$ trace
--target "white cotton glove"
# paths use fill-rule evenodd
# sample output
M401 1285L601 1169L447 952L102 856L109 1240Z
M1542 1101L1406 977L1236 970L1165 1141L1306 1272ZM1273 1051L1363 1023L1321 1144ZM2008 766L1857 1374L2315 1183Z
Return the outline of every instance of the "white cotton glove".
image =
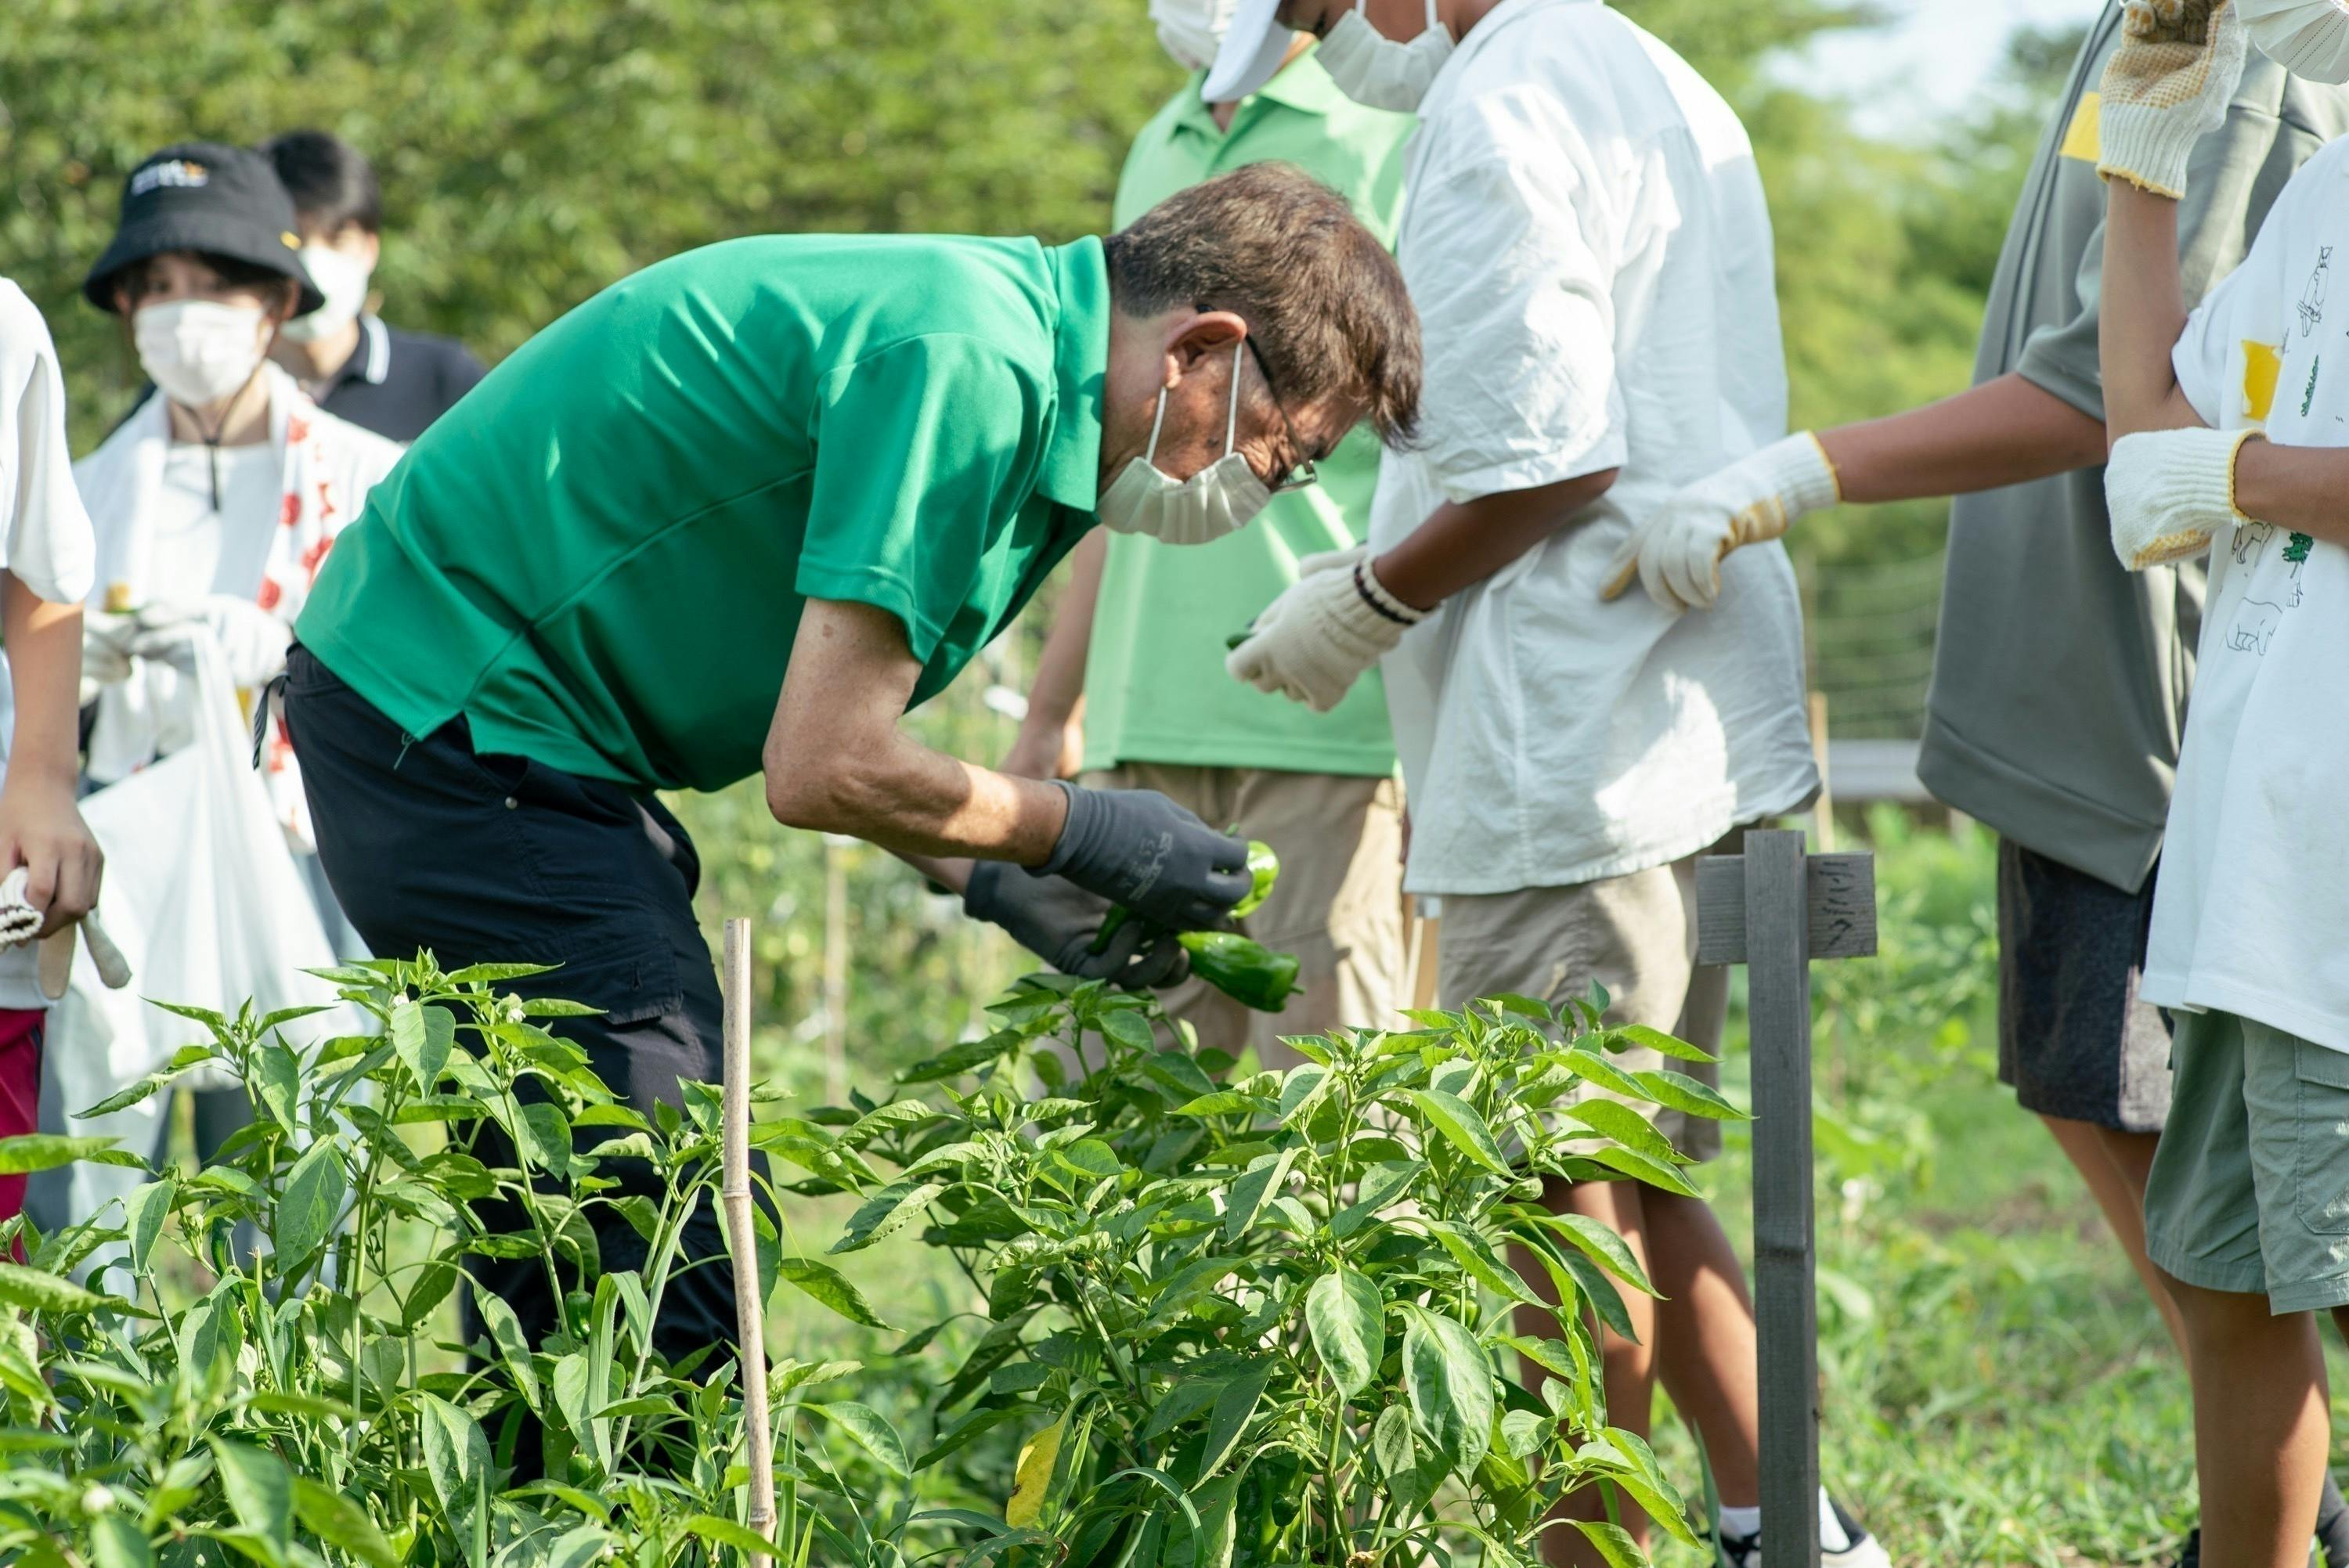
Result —
M1375 576L1366 546L1311 555L1299 562L1299 579L1256 617L1248 637L1226 656L1227 674L1263 691L1284 695L1321 713L1334 708L1361 675L1400 641L1426 614L1396 599Z
M1837 478L1817 438L1807 431L1786 437L1675 492L1631 531L1610 560L1601 597L1611 602L1628 588L1636 573L1654 602L1673 612L1711 606L1719 598L1721 562L1734 549L1781 537L1798 517L1837 504L1840 498Z
M218 645L232 683L241 690L258 686L284 670L293 636L291 625L252 600L229 593L212 593L188 603L155 605L140 613L139 619L147 631L131 645L131 651L142 656L166 658L195 634L209 634Z
M2245 32L2234 0L2125 0L2125 41L2107 64L2100 88L2098 173L2121 178L2154 194L2178 200L2184 196L2189 156L2199 137L2221 125L2245 64Z
M2127 570L2136 571L2199 555L2209 549L2217 531L2250 521L2233 503L2236 455L2255 430L2220 431L2196 428L2129 434L2114 445L2106 470L2106 487L2112 541L2116 554Z
M87 935L92 958L102 983L111 990L128 985L131 975L125 958L108 936L94 909L74 923L61 927L41 941L37 962L42 993L53 1001L63 996L67 987L78 929ZM19 865L0 880L0 950L12 949L34 939L46 919L45 913L28 901L28 870Z

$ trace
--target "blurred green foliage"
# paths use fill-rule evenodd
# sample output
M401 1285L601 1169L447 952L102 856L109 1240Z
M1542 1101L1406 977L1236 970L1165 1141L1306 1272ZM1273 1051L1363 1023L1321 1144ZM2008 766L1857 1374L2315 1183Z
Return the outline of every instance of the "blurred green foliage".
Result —
M394 321L458 335L492 359L628 270L689 246L759 230L1025 232L1059 241L1104 225L1127 139L1181 79L1157 46L1139 0L10 0L0 36L0 262L48 315L68 370L76 449L90 448L127 406L138 378L119 326L78 299L79 277L110 232L122 176L151 150L197 135L246 142L302 124L336 129L371 153L384 180L388 232L378 283ZM1807 425L1892 410L1961 388L1968 379L1982 298L2028 152L2075 40L2027 35L2008 82L1958 123L1889 146L1855 134L1844 105L1793 88L1768 62L1823 28L1872 25L1876 12L1846 0L1621 0L1624 11L1686 55L1747 117L1773 201L1795 419ZM846 1016L835 1036L856 1075L869 1079L960 1033L1021 960L875 851L834 848L843 882ZM755 783L682 806L706 855L706 910L759 915L769 1061L820 1086L827 848L771 824ZM1865 608L1868 563L1913 562L1937 550L1945 508L1922 505L1811 519L1796 542L1825 610L1837 610L1840 582ZM927 741L988 761L1009 743L1011 722L981 700L989 683L1022 689L1044 620L1035 614L915 722ZM1911 639L1930 637L1931 567L1904 589L1925 604Z

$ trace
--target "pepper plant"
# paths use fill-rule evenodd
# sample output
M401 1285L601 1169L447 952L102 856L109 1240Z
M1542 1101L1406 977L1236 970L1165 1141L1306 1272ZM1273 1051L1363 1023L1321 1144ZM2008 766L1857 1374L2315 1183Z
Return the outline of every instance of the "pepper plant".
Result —
M679 1269L682 1226L719 1181L717 1091L700 1085L647 1117L622 1105L543 1020L585 1009L496 993L534 967L486 965L444 975L427 959L326 972L378 1028L298 1047L286 1039L302 1011L234 1016L176 1007L212 1034L99 1109L133 1103L200 1066L224 1064L244 1082L257 1117L201 1172L163 1175L88 1224L44 1237L18 1219L1 1228L0 1296L0 1560L36 1568L175 1568L245 1560L271 1568L575 1568L603 1561L649 1568L735 1561L757 1542L740 1523L740 1417L732 1361L705 1352L671 1366L651 1346L651 1325ZM865 1406L815 1397L858 1372L856 1363L784 1360L771 1370L783 1498L779 1561L902 1568L906 1542L921 1538L905 1463ZM456 1344L449 1299L481 1256L542 1256L574 1280L561 1329L532 1346L502 1301L479 1297L480 1336ZM874 1316L852 1285L819 1260L781 1258L769 1230L758 1250L769 1287L779 1274L851 1317ZM104 1141L35 1136L0 1140L0 1170L32 1171L78 1158L137 1162ZM642 1271L604 1272L588 1219L615 1206L649 1243ZM613 1196L617 1160L650 1160L664 1175L662 1198ZM496 1192L523 1201L526 1230L492 1234L470 1206ZM508 1134L519 1164L492 1165L475 1153L476 1132L492 1123ZM231 1256L231 1234L249 1220L269 1243L257 1257Z
M1553 1518L1561 1498L1591 1485L1639 1502L1675 1538L1695 1543L1684 1504L1641 1439L1606 1423L1593 1320L1629 1326L1619 1289L1651 1289L1622 1241L1596 1222L1544 1207L1541 1178L1637 1179L1685 1193L1680 1159L1630 1099L1723 1119L1740 1113L1684 1073L1625 1071L1612 1057L1637 1043L1687 1059L1702 1053L1647 1029L1600 1027L1603 993L1562 1009L1505 995L1458 1013L1416 1012L1412 1030L1353 1032L1294 1040L1304 1065L1235 1078L1231 1056L1191 1042L1168 1049L1154 1003L1091 983L1035 975L990 1009L999 1027L909 1071L914 1095L763 1123L768 1148L805 1172L794 1191L862 1196L833 1252L851 1252L911 1232L967 1277L984 1333L938 1383L936 1441L914 1465L926 1470L1000 1428L1024 1438L998 1531L965 1560L1102 1568L1534 1563L1547 1531L1578 1529L1613 1563L1641 1560L1619 1527Z

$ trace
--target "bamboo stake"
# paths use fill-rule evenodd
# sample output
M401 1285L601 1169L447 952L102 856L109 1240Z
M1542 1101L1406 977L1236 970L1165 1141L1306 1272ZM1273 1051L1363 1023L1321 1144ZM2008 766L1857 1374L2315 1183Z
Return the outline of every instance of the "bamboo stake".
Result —
M749 1165L750 922L730 918L724 923L723 963L722 1203L734 1269L741 1387L747 1439L750 1498L747 1526L762 1540L771 1540L775 1522L774 1473L763 1336L763 1307L757 1259ZM753 1553L750 1568L760 1568L769 1558Z

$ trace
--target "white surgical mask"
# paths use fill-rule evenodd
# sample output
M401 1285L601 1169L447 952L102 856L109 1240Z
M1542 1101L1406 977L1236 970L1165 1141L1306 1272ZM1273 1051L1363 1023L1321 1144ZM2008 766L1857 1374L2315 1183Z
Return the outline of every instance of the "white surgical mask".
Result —
M207 407L241 390L257 371L264 350L263 309L256 305L233 305L203 299L177 299L138 307L133 317L133 338L142 370L171 400L192 408Z
M1366 0L1359 0L1356 8L1343 15L1320 44L1316 57L1339 88L1353 100L1365 106L1402 112L1414 112L1455 46L1450 33L1437 19L1435 0L1427 0L1425 29L1407 42L1388 38L1370 24L1361 14Z
M1214 61L1237 7L1238 0L1149 0L1148 12L1156 27L1157 36L1167 55L1186 70L1204 70Z
M2293 74L2323 83L2340 84L2349 80L2349 0L2241 0L2240 10L2251 40L2267 56Z
M1096 510L1100 522L1112 532L1143 534L1170 544L1201 544L1228 535L1252 521L1270 500L1270 492L1234 447L1239 391L1239 356L1246 349L1245 339L1236 350L1225 454L1187 480L1177 480L1154 467L1154 455L1166 407L1166 389L1162 387L1146 454L1126 463L1102 495Z
M324 297L324 304L316 310L286 322L280 330L290 341L307 342L330 335L357 319L364 304L372 271L365 261L340 250L318 243L303 246L300 254L305 269Z

